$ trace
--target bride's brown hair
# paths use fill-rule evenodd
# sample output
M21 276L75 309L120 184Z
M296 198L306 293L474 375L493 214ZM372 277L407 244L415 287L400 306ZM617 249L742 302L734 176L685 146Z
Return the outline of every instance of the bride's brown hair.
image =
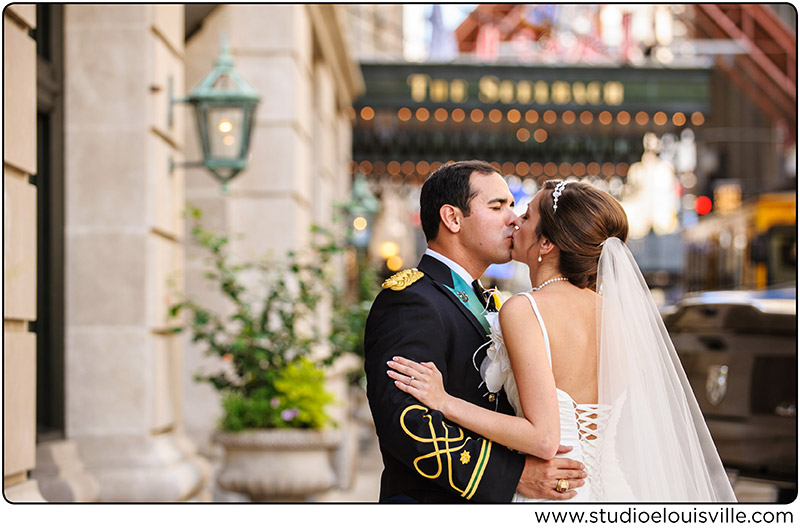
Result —
M542 189L551 191L544 193L539 204L540 221L536 229L537 236L545 236L560 249L560 262L559 267L561 274L578 287L596 289L597 269L603 241L611 237L616 237L625 243L628 233L628 222L626 214L619 202L610 194L591 185L579 182L570 182L565 185L557 202L557 211L553 209L553 191L560 180L550 180L545 182Z

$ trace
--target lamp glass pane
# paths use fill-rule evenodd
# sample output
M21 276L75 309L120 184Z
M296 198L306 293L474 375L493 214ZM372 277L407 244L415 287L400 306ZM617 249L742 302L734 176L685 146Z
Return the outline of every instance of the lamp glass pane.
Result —
M208 109L208 125L210 153L213 158L220 159L233 159L241 157L241 147L245 132L243 128L243 108L234 106L214 107Z
M236 92L239 88L234 80L226 73L222 73L213 83L211 89L216 92Z

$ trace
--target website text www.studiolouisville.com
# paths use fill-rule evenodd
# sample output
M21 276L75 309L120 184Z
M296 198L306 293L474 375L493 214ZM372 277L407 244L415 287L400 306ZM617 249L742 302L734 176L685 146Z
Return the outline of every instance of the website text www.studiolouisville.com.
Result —
M651 509L635 507L630 507L617 509L611 508L602 508L583 511L561 511L555 510L534 512L534 519L540 523L568 523L575 524L632 523L643 524L650 523L681 524L696 523L703 524L707 523L712 524L774 523L793 524L793 513L789 511L761 510L753 510L748 512L736 507L726 506L714 508L685 508L655 507Z

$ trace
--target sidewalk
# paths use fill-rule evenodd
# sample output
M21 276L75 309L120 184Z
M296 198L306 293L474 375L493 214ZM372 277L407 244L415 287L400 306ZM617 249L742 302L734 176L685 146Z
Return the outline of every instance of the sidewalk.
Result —
M377 441L374 432L369 432L371 435L369 439L363 440L361 456L358 463L358 468L353 487L349 490L335 490L321 496L314 501L324 503L374 503L378 501L380 481L380 475L383 467ZM743 478L734 480L734 490L739 502L773 503L777 501L778 495L777 488L772 484L758 480Z
M379 450L377 437L372 429L364 428L359 439L359 454L353 485L349 490L333 490L318 496L311 501L315 503L377 503L379 498L380 478L383 466ZM757 480L745 478L734 479L734 491L739 502L745 502L772 503L777 501L778 495L778 490L773 484ZM214 495L214 502L245 502L249 501L245 496L215 488Z

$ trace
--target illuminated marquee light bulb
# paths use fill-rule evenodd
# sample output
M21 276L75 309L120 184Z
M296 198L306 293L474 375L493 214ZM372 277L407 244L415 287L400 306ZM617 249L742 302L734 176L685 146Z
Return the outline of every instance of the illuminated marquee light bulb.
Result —
M360 114L361 118L367 121L374 119L375 114L374 110L371 107L367 106L363 108L362 109Z
M371 162L367 161L362 161L359 165L359 170L364 174L369 174L373 171L373 166Z

